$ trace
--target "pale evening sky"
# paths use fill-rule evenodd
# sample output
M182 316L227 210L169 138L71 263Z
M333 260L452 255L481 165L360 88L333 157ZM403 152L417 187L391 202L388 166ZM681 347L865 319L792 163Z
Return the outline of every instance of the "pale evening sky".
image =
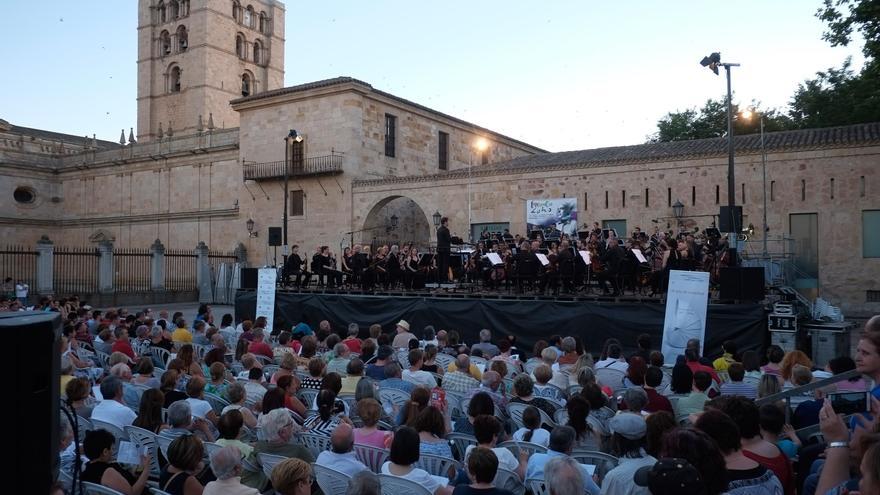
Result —
M732 77L736 102L758 100L769 107L784 107L800 82L852 55L855 67L861 67L860 43L834 49L820 39L824 25L813 16L821 0L657 1L606 2L590 1L476 1L418 2L403 0L287 2L285 86L339 76L357 77L380 89L552 151L557 151L642 143L656 128L656 121L669 111L701 106L707 99L725 94L725 80L697 64L709 51L721 51L723 61L742 63ZM18 125L118 141L120 129L136 126L136 1L55 0L36 2L17 0L5 3L0 29L7 41L0 101L0 118Z

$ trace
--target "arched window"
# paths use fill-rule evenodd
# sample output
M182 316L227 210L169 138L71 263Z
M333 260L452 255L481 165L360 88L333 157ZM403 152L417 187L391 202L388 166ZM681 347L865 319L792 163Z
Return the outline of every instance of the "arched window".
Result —
M177 28L177 36L178 52L185 52L188 47L188 34L187 30L185 26L182 25Z
M259 15L259 31L264 34L268 34L268 25L266 13L262 10Z
M262 63L263 59L262 53L263 49L262 45L260 41L255 41L253 48L253 62L258 65Z
M252 6L248 5L244 12L244 18L243 23L250 28L254 29L255 17L255 12Z
M242 12L241 6L238 0L234 0L233 3L232 12L232 16L235 21L240 23L241 22L241 18Z
M162 23L166 22L167 19L166 14L166 7L164 1L160 1L157 6L158 18L159 22Z
M163 30L160 34L159 38L160 46L160 56L165 56L171 54L171 38L169 33L167 30Z
M185 17L189 15L190 4L190 0L180 0L179 3L180 6L179 11L180 9L179 16L181 17Z
M245 60L247 52L246 47L246 41L243 34L239 33L236 36L236 41L235 45L236 55L240 58Z
M179 6L177 0L170 0L169 5L170 15L170 19L173 20L178 18L180 13Z
M179 66L175 65L170 68L168 74L169 92L174 93L180 92L181 88L181 80L182 72Z
M252 92L253 80L249 73L243 73L241 80L241 93L243 97L249 96Z

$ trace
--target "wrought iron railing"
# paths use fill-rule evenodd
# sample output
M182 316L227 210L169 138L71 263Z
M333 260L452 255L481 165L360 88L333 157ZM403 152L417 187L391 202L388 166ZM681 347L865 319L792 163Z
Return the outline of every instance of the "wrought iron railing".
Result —
M288 177L297 177L341 174L343 170L343 156L339 154L332 154L307 158L299 162L293 161L288 164ZM259 180L283 178L285 174L285 161L278 161L259 163L243 163L243 176L245 180Z

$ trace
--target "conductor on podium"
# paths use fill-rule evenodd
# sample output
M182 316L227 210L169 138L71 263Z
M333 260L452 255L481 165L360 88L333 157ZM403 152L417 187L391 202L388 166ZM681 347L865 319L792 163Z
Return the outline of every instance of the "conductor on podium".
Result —
M442 283L447 283L450 252L451 246L451 236L448 227L448 217L442 217L440 226L437 230L437 252L438 260L437 264L438 270L438 280Z

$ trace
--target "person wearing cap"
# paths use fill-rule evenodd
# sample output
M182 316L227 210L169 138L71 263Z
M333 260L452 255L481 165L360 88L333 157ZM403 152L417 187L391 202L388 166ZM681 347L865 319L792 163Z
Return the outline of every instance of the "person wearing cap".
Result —
M640 414L624 412L618 414L608 422L612 433L611 444L612 455L619 457L618 465L607 473L603 481L601 495L650 495L650 491L645 487L633 485L634 474L642 467L655 465L657 459L647 453L644 449L646 441L647 426L644 417Z
M575 444L576 434L575 430L569 426L557 426L551 431L548 449L546 453L536 453L530 456L526 468L525 480L536 479L545 480L545 468L550 460L557 457L570 457L572 451ZM582 471L583 479L583 492L592 495L600 495L600 489L593 479L590 471L586 465L578 464ZM551 485L554 480L549 480Z
M681 494L694 495L704 495L708 493L706 484L697 469L686 460L679 458L665 458L659 460L652 466L644 466L636 471L633 482L640 487L647 487L651 495L677 495Z
M392 347L395 349L408 349L409 340L416 339L416 336L410 332L410 326L408 322L402 319L397 323L396 330L397 333L392 342Z

